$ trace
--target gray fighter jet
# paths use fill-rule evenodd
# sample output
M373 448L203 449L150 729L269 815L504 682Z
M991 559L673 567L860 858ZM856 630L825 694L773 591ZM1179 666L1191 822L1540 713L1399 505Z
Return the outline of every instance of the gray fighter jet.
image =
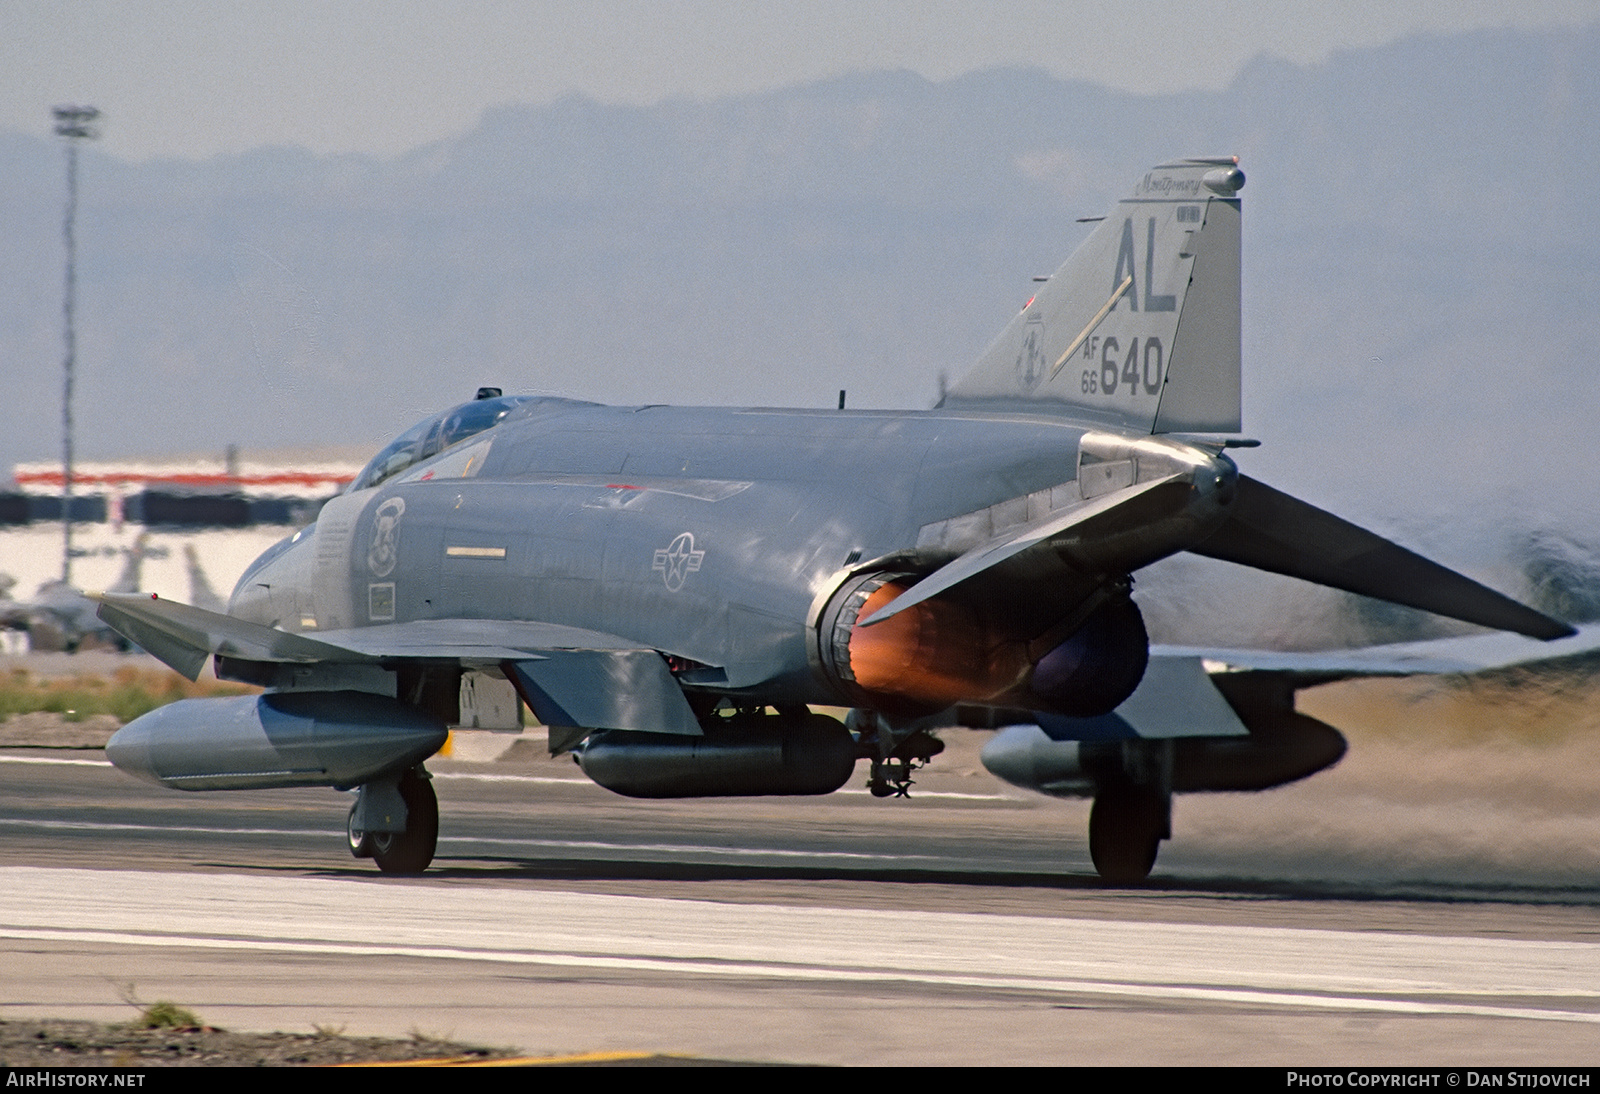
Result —
M349 819L351 850L398 874L422 871L434 855L439 811L423 765L458 719L463 673L503 677L593 780L621 794L655 797L832 793L867 759L873 792L892 797L939 748L935 726L1030 723L1093 745L1051 761L1072 769L1022 784L1094 796L1091 843L1100 873L1123 882L1147 875L1168 825L1173 790L1277 785L1327 766L1344 750L1338 733L1293 712L1292 689L1221 689L1189 658L1151 660L1146 630L1129 590L1139 568L1185 550L1544 640L1572 635L1571 627L1239 472L1226 453L1240 428L1240 190L1246 181L1234 158L1169 162L1147 172L934 410L917 412L614 406L480 390L478 398L424 421L383 449L313 525L270 549L240 578L225 615L154 598L104 595L101 618L191 679L211 657L219 676L266 686L260 697L180 701L121 729L107 750L115 765L168 786L194 790L319 785L361 789ZM811 709L850 707L843 722Z
M98 617L98 603L75 586L58 579L41 584L32 602L18 603L0 599L0 626L27 632L29 650L35 652L80 652L102 649L122 651L128 649L125 637ZM158 548L152 551L149 533L141 533L131 547L123 548L124 566L118 580L105 591L116 593L134 593L140 588L143 562L153 554L158 558L165 552ZM0 575L7 585L13 584L8 575Z

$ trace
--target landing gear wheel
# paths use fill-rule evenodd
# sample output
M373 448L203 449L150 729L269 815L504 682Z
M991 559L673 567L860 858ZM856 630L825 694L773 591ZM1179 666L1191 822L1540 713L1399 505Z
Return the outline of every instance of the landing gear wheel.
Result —
M1129 786L1104 790L1095 797L1089 823L1089 837L1091 858L1099 875L1110 884L1135 884L1146 879L1154 866L1162 839L1168 838L1170 823L1170 802L1162 793L1141 787Z
M372 856L383 873L403 876L421 874L431 862L436 849L439 819L437 798L430 781L415 770L404 773L399 782L399 790L407 810L406 830L402 833L366 833L363 837L371 841Z
M349 848L353 856L359 859L373 857L373 837L369 834L355 828L355 817L357 805L353 803L347 821L347 834Z

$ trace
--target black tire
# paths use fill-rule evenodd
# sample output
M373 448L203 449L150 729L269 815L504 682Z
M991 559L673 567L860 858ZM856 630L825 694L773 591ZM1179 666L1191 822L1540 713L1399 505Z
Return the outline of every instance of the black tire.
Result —
M1169 805L1163 795L1146 788L1128 786L1104 790L1095 797L1089 823L1089 837L1091 858L1099 875L1108 883L1122 885L1140 883L1148 877L1156 861L1161 840L1167 835Z
M421 874L430 864L436 850L439 822L437 798L429 780L413 769L405 773L399 781L399 789L408 812L405 833L366 833L365 838L371 841L372 856L382 873L402 876Z

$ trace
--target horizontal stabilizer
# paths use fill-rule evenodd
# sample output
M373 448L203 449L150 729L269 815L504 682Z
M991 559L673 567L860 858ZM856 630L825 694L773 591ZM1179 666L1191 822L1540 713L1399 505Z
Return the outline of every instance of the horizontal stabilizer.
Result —
M1199 554L1415 608L1470 623L1549 641L1575 634L1575 629L1375 534L1241 474L1229 516L1215 534L1190 550Z
M1092 535L1092 525L1098 517L1120 522L1127 518L1140 501L1163 485L1181 478L1181 474L1173 474L1106 493L1082 505L1017 528L971 549L923 579L894 600L861 622L864 627L884 621L1070 529Z

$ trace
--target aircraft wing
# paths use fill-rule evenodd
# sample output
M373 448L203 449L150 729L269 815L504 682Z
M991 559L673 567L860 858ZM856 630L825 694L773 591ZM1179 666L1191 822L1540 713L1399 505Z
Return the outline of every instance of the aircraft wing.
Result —
M1113 740L1135 737L1158 738L1247 736L1249 730L1211 682L1202 657L1188 654L1160 653L1153 649L1147 670L1136 690L1111 713L1087 719L1037 713L1038 723L1070 740Z
M1234 670L1283 673L1319 677L1329 680L1360 676L1390 676L1467 673L1559 661L1600 652L1600 625L1587 625L1569 637L1546 641L1505 633L1498 633L1355 648L1314 651L1284 651L1152 645L1151 658L1196 658Z
M100 604L96 614L103 621L190 680L195 680L208 657L214 654L258 661L310 663L320 661L375 663L379 658L312 638L270 628L150 595L104 593L87 595Z
M1089 719L1037 714L1039 724L1064 740L1106 740L1133 737L1153 738L1220 737L1246 734L1247 728L1220 698L1215 682L1246 676L1278 678L1290 690L1354 677L1459 674L1522 666L1547 665L1600 652L1600 625L1590 625L1569 638L1543 641L1502 633L1355 648L1314 651L1286 651L1152 645L1148 670L1136 691L1111 714Z
M519 660L544 651L625 651L639 648L637 643L612 635L556 624L534 622L460 619L442 619L370 626L363 628L319 632L318 640L381 659L410 658L433 658L479 660Z
M100 619L188 678L195 680L209 655L256 661L291 663L383 664L414 659L466 661L504 665L535 714L548 725L701 735L700 726L659 651L618 636L553 623L464 619L428 620L318 633L315 637L282 631L151 595L95 594Z
M1172 789L1179 791L1261 790L1303 778L1338 761L1347 746L1340 732L1295 710L1295 690L1348 677L1467 673L1521 666L1548 666L1593 658L1600 649L1600 625L1590 625L1569 638L1546 642L1503 633L1350 649L1301 652L1152 646L1148 672L1134 693L1113 712L1089 719L1040 714L1001 729L982 751L982 762L990 772L1013 785L1058 797L1096 796L1109 750L1126 749L1141 741L1168 743Z

